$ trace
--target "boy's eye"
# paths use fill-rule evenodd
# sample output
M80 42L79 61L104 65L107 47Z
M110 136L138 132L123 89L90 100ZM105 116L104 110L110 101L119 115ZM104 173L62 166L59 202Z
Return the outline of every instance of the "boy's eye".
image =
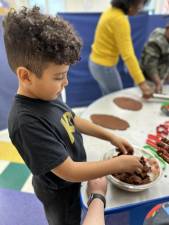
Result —
M68 75L67 74L63 74L63 75L55 77L54 80L61 80L66 79L64 78Z
M63 80L65 78L63 77L56 77L58 78L54 78L54 80Z

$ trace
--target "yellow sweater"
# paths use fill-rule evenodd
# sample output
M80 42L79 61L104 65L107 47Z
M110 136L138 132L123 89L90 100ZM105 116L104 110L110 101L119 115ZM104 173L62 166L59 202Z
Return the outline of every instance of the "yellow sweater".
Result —
M92 46L92 50L90 58L94 63L101 65L110 67L115 66L118 62L120 56L121 56L127 67L136 84L142 83L145 79L140 67L134 51L131 36L130 23L129 25L128 17L121 10L114 7L111 7L102 14L97 26L93 45Z

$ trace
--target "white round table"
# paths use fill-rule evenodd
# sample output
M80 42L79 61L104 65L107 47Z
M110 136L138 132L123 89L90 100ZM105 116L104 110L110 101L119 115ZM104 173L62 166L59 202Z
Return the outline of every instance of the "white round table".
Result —
M131 143L138 146L143 147L146 143L146 139L148 134L156 134L156 128L159 124L163 124L164 122L169 121L169 117L163 114L160 109L162 100L153 99L145 100L141 98L141 94L138 88L134 86L134 88L125 89L108 95L101 98L91 104L84 112L80 117L90 120L90 116L93 114L102 114L113 115L125 120L128 121L130 126L127 130L123 131L118 130L110 131L127 139ZM132 225L139 225L143 224L143 220L139 222L135 212L135 208L139 206L145 208L147 205L147 210L157 203L162 202L169 201L169 178L165 176L169 176L169 168L168 164L159 183L158 181L153 187L145 191L136 193L132 193L121 190L109 183L106 198L106 212L109 214L117 212L125 211L130 209L135 214L135 218L130 220ZM90 161L98 160L102 159L105 152L112 149L112 146L108 142L94 138L89 136L83 135L84 143L87 155L87 160ZM112 101L116 97L130 97L140 101L143 103L143 107L140 111L136 111L126 110L120 108ZM81 193L83 205L86 206L87 199L86 190L86 181L82 185ZM164 92L169 94L169 86L165 86ZM145 211L141 217L145 216L147 211ZM137 216L140 218L140 215Z

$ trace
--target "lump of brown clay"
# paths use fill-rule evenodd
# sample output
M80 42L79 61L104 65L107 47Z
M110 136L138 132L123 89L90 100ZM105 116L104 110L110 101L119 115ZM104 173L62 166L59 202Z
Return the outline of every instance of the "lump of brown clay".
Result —
M118 97L114 99L113 102L119 107L123 109L125 109L135 111L141 110L142 106L142 103L131 98L125 97Z
M138 172L129 173L125 172L127 173L122 173L112 174L113 176L122 181L126 183L137 185L140 185L150 183L151 181L150 177L148 173L151 172L151 167L150 167L147 165L145 159L144 161L144 157L141 157L140 159L140 163L144 166L143 167L142 171Z
M117 117L109 115L99 114L94 114L90 117L92 121L92 122L96 124L104 127L107 128L115 130L126 130L129 126L128 122Z

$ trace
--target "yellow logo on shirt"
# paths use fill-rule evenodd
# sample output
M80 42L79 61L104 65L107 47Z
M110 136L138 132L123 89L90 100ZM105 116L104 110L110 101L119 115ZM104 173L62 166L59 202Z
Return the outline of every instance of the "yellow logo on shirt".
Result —
M69 137L72 144L74 143L74 137L73 133L75 132L75 128L71 121L72 118L73 120L72 115L70 112L65 112L67 113L64 113L61 119L61 122L67 132Z

